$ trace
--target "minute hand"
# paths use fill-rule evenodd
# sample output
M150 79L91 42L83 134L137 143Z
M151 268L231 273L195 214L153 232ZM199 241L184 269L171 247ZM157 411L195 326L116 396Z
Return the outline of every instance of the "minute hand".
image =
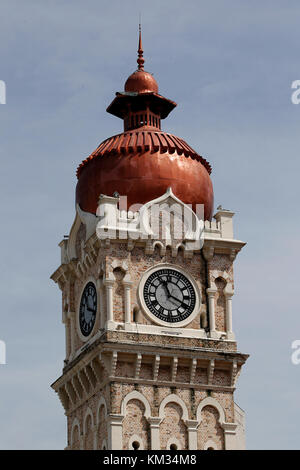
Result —
M185 307L186 308L188 308L191 307L187 304L183 302L177 298L170 294L169 298L170 297L177 301L181 303L181 305Z

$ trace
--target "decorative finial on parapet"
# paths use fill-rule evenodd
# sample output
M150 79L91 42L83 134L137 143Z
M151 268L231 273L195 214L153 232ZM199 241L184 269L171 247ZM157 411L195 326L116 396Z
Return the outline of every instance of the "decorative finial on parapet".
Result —
M143 51L142 44L141 27L141 18L140 16L139 29L139 36L138 53L138 57L137 61L138 65L138 70L144 70L144 64Z

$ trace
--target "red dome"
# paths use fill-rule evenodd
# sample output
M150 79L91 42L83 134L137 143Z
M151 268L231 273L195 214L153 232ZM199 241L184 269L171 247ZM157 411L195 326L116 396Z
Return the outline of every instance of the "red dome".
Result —
M158 93L158 85L154 77L149 73L143 70L138 70L131 74L128 78L125 84L125 92L131 92L144 93L151 92Z
M82 210L96 214L100 193L111 197L116 191L122 196L127 196L127 209L136 204L144 204L163 195L169 187L180 200L187 204L192 204L194 211L197 204L204 204L204 218L211 220L213 209L213 189L210 177L211 168L208 162L194 151L185 141L171 134L161 132L161 119L165 119L177 104L158 94L158 84L152 75L144 70L144 62L141 35L139 30L138 62L138 70L129 76L125 84L125 93L118 93L107 109L108 112L124 120L124 133L106 139L87 159L82 162L77 171L78 182L76 189L76 201Z
M181 139L161 131L157 132L148 130L137 130L130 132L126 132L105 140L79 167L77 171L78 181L76 191L76 201L84 211L95 213L97 208L100 193L112 196L116 190L120 195L127 195L128 210L132 204L143 204L164 194L168 187L172 188L174 194L185 203L192 204L195 210L197 204L204 204L205 219L211 219L213 208L213 188L209 174L211 170L209 163L199 155Z

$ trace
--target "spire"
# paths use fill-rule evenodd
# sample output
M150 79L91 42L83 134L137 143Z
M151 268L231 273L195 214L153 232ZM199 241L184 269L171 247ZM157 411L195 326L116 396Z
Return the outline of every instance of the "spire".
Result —
M139 36L138 53L138 57L137 61L138 65L138 70L144 70L144 64L143 51L142 44L141 27L141 22L140 20L139 27Z

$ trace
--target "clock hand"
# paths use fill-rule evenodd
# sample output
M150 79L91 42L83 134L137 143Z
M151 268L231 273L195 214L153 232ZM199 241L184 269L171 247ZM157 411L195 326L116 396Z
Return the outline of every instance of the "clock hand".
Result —
M88 307L87 306L87 310L94 313L96 310L95 309L91 309Z
M168 286L167 281L166 281L162 279L161 278L162 283L164 286L166 288L168 297L170 297L170 292Z
M189 305L183 302L179 299L175 297L172 295L168 296L170 297L181 303L181 305L187 308L189 308Z

